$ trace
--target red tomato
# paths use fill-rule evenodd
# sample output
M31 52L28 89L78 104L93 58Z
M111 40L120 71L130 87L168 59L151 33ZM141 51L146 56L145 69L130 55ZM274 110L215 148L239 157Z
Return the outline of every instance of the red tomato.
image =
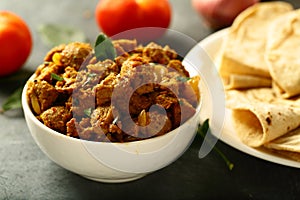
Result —
M19 70L25 62L30 54L32 46L32 39L31 34L28 27L21 17L11 12L7 11L0 11L0 76L4 76L9 75Z
M95 14L96 21L101 30L110 37L128 30L144 27L155 27L168 28L170 24L171 18L171 6L168 0L157 0L159 1L151 0L100 0L96 7Z

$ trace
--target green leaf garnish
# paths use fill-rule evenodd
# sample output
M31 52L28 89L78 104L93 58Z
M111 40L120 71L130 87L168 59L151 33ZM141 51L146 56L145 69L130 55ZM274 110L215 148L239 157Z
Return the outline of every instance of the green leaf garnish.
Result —
M79 29L65 25L57 24L43 24L38 27L38 28L42 41L47 45L51 47L57 46L61 44L64 44L72 42L86 42L87 38L83 32Z
M203 139L204 139L209 129L209 119L206 119L201 126L200 124L199 124L197 132L202 138ZM234 166L234 164L226 157L224 153L215 146L213 146L214 151L218 153L220 157L224 160L230 171L231 170L232 170ZM209 140L208 143L209 145Z
M64 78L54 73L51 73L51 78L58 81L63 81L64 79Z
M206 119L201 126L199 123L198 130L197 132L199 132L197 133L201 135L203 139L204 139L204 138L206 135L208 131L209 127L209 119Z
M186 82L191 79L190 77L178 76L177 75L176 80L182 82Z
M22 91L23 87L21 87L17 89L12 93L12 95L8 97L6 101L2 104L2 109L0 109L0 113L2 113L9 110L21 108L22 107L21 100Z
M105 34L101 34L97 37L94 49L95 51L95 55L97 59L97 60L101 61L107 59L115 60L113 59L117 56L116 51L112 42L110 38L108 38Z
M84 110L84 114L89 117L91 116L92 112L92 108L88 108Z

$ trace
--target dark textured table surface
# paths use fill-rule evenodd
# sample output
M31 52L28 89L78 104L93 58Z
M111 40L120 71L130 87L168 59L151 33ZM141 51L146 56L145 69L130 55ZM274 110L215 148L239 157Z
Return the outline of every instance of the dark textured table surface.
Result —
M300 173L299 169L272 163L243 153L219 141L216 146L236 165L231 172L217 153L212 151L203 159L198 159L198 154L201 144L200 138L196 137L189 149L177 161L166 167L141 179L131 182L119 184L107 184L91 181L68 171L55 164L45 156L34 142L30 134L21 111L17 110L0 116L0 199L140 199L262 199L300 199ZM90 40L94 39L99 32L94 20L93 13L97 0L84 1L74 0L61 1L57 0L48 1L30 0L26 1L10 0L2 0L0 4L0 10L5 9L13 11L23 17L31 28L34 40L34 46L30 57L23 69L33 71L43 58L49 49L42 42L37 30L39 25L50 22L63 24L67 24L81 28ZM200 18L191 7L190 0L171 0L172 4L173 14L171 29L178 31L198 41L213 33L203 23ZM0 100L1 104L20 83L0 83ZM300 0L290 1L296 8L300 7Z

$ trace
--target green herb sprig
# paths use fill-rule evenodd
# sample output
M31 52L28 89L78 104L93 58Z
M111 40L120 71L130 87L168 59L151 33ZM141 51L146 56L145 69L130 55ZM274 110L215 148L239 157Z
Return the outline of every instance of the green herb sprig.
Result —
M41 37L43 43L50 47L53 47L64 43L68 43L76 41L80 42L84 42L88 41L87 37L83 31L77 28L69 26L65 24L54 24L48 23L50 24L43 24L39 25L38 30L39 33Z
M64 81L64 78L54 73L51 73L51 78L58 81Z
M197 132L201 137L204 141L204 139L209 129L209 119L206 119L201 126L200 124L199 124ZM231 170L232 170L234 166L234 165L225 155L222 151L215 146L213 146L213 150L224 160L226 164L230 171ZM210 142L208 141L207 141L208 143Z
M182 82L186 82L192 78L189 77L178 76L177 75L176 80Z
M84 109L84 114L88 117L90 117L92 113L92 108L86 108L88 109Z
M17 89L7 98L7 100L2 104L2 108L0 108L0 113L3 113L9 110L21 108L22 107L21 103L22 87L21 87Z
M109 59L114 60L117 55L116 52L115 48L110 38L109 38L104 34L99 34L99 35L96 40L94 48L95 51L95 55L98 61L103 61L101 60Z

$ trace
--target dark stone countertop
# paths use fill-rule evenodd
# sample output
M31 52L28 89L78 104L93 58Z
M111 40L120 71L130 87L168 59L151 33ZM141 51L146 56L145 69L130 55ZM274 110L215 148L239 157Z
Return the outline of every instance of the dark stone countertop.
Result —
M108 184L91 181L68 171L55 164L45 156L34 142L28 129L21 111L17 110L0 116L0 199L140 199L247 199L300 199L300 176L299 169L272 163L246 154L220 141L215 145L236 165L231 172L217 153L212 151L203 159L198 158L198 154L201 144L201 139L197 136L189 149L177 160L170 165L141 179L131 182L119 184ZM79 27L83 30L90 40L94 40L99 31L94 20L93 13L97 0L84 1L74 0L60 1L56 0L48 1L30 0L26 1L7 0L0 2L0 10L4 9L14 11L24 18L32 30L34 41L34 47L30 58L24 67L25 70L33 71L41 61L49 49L42 42L37 30L39 25L51 22L55 23L68 24ZM196 41L200 41L213 32L203 25L201 19L192 8L189 0L172 0L173 20L170 28L187 35ZM1 104L20 83L0 83L0 100ZM291 1L295 7L300 7L300 1Z

